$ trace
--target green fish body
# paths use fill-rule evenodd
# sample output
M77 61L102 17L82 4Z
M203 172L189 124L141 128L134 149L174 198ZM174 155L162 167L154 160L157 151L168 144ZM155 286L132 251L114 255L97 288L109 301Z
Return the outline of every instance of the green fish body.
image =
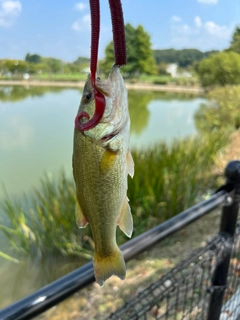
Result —
M128 104L127 93L122 76L118 67L114 65L111 70L108 79L104 82L99 79L96 80L96 87L105 95L106 106L102 119L95 127L87 131L81 132L75 128L74 133L73 164L73 173L76 186L76 209L75 213L77 225L82 229L89 223L91 228L95 244L94 255L94 268L96 281L101 285L112 275L116 275L120 278L124 280L126 273L125 263L121 252L116 243L116 228L118 224L120 228L128 237L131 237L133 226L132 218L127 196L127 178L128 174L133 178L134 170L134 165L129 148L130 122L128 110ZM95 109L94 94L89 76L84 88L78 113L83 112L87 112L91 118Z

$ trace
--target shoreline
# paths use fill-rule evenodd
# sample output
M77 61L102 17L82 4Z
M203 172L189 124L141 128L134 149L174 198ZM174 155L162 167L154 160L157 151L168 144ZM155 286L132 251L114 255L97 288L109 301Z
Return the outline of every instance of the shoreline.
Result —
M165 92L175 92L184 93L201 94L206 93L204 89L200 87L174 86L176 85L159 85L153 84L137 83L133 84L125 82L126 88L129 90L146 90ZM69 81L40 81L34 80L30 81L26 80L0 80L0 86L47 86L54 87L83 88L85 83L84 81L71 82Z

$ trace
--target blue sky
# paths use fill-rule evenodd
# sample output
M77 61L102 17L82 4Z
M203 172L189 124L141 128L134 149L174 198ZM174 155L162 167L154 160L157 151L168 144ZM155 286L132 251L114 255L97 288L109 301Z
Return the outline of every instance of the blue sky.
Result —
M89 4L88 0L77 1L69 0L0 0L0 58L24 59L26 52L59 58L65 61L73 61L79 56L89 57L90 49L90 27ZM230 40L236 25L240 23L240 0L122 0L125 23L129 22L135 27L140 23L151 36L152 45L153 49L174 48L178 49L187 48L195 48L205 51L215 49L221 50L229 46ZM100 58L104 57L104 49L112 38L111 24L108 0L100 0L101 10L101 30L99 54Z

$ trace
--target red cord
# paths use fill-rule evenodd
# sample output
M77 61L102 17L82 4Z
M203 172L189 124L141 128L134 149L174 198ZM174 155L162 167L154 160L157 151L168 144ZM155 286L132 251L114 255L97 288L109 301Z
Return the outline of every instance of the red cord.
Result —
M106 102L103 94L97 89L96 84L97 61L98 59L99 36L100 32L100 13L99 0L90 0L91 22L92 26L91 33L91 59L90 63L91 79L91 83L94 90L95 107L95 111L93 117L88 121L84 123L80 123L80 120L85 117L85 118L89 119L89 115L85 112L80 112L75 119L75 126L78 130L82 132L93 128L99 123L103 116L105 109Z
M119 66L125 65L126 63L127 58L126 51L126 43L125 36L124 21L121 0L109 0L109 4L111 13L112 24L113 28L113 40L114 46L115 64Z

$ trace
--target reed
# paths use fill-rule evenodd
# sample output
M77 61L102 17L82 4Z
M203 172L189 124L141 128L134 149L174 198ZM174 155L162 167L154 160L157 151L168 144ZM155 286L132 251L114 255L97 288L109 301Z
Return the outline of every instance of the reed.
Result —
M14 248L16 253L29 255L34 259L40 259L49 255L55 254L66 255L79 255L85 258L91 258L91 248L84 230L79 230L76 225L74 216L75 200L75 191L72 179L68 179L62 170L57 179L53 179L46 175L41 179L41 186L39 190L35 189L34 194L24 205L27 209L25 210L22 209L23 205L19 202L14 202L8 197L0 204L9 219L9 226L0 224L0 229L7 237L12 248Z
M136 150L132 152L135 163L135 175L133 180L129 179L128 195L132 211L134 223L133 237L172 217L193 204L208 193L210 189L217 187L211 170L216 154L226 142L226 136L213 135L202 138L198 137L175 141L170 146L163 142L144 150ZM1 204L9 220L9 225L0 225L0 229L7 237L12 248L18 253L31 255L33 259L51 254L58 254L66 256L73 255L79 255L85 258L92 257L92 244L90 228L79 230L76 225L74 216L75 200L75 189L72 177L68 179L62 170L56 179L51 179L48 175L42 178L40 189L35 191L33 196L28 201L27 209L23 210L22 203L14 203L9 197ZM118 231L118 243L123 243L127 239L122 233Z

